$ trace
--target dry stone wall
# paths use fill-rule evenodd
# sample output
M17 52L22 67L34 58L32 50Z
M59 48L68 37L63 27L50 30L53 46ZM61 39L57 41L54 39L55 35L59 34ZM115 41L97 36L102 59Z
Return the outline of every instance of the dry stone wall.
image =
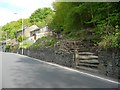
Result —
M52 48L40 48L36 50L32 49L24 49L24 55L25 55L35 58L45 61L50 62L56 63L62 65L69 67L74 67L74 60L73 53L63 51L54 49ZM22 53L20 51L22 50L20 50L19 53Z
M120 50L118 49L108 49L104 50L106 49L102 50L104 49L100 50L99 54L98 55L99 58L98 59L100 64L99 65L100 73L111 77L118 78L120 79Z

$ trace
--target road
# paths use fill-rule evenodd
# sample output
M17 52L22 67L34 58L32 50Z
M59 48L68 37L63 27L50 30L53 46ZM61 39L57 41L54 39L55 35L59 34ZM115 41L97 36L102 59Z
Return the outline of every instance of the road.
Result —
M39 61L35 60L35 59L24 56L18 54L6 53L2 53L2 76L3 74L2 81L2 87L5 88L118 88L118 84L116 83L101 79L87 75L70 70L65 69L57 66L52 65Z
M2 55L0 50L0 89L2 89Z

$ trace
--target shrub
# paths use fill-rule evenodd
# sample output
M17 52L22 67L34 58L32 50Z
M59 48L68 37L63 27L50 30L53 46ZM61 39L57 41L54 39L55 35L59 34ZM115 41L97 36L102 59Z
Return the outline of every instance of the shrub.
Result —
M34 43L30 42L23 42L23 46L22 43L20 44L19 48L28 48Z
M17 38L18 43L19 42L22 42L22 35L19 35ZM24 34L23 36L23 40L26 40L27 38Z
M56 39L50 36L46 36L44 37L43 37L37 40L31 47L32 48L45 47L53 47L54 45L57 41Z
M107 35L103 37L103 39L99 44L100 47L105 48L120 48L120 33L116 33L115 35Z

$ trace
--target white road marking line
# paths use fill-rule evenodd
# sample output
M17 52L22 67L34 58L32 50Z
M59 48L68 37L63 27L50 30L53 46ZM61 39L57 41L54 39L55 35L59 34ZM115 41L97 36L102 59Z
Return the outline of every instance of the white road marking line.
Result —
M120 83L112 80L101 77L97 76L87 73L83 72L70 68L63 66L57 64L44 61L34 58L28 56L17 54L17 55L25 57L36 60L37 61L47 64L54 66L56 66L67 70L75 72L86 75L97 78L103 80L113 83L118 84L120 84Z

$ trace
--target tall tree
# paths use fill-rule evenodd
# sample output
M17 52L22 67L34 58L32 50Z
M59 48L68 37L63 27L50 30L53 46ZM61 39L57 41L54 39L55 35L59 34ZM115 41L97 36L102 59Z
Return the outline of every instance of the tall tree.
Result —
M34 24L37 24L39 26L46 25L48 22L49 21L45 21L49 18L51 18L49 17L53 15L53 13L52 9L48 8L40 8L38 9L33 13L32 14L30 17L30 22ZM47 19L46 20L46 18L47 18Z
M5 32L7 34L8 38L16 38L16 32L20 30L21 30L22 26L22 20L20 19L17 21L13 21L9 23L7 23L7 24L3 26L1 30ZM24 28L26 25L30 26L31 24L29 20L30 19L24 19Z

